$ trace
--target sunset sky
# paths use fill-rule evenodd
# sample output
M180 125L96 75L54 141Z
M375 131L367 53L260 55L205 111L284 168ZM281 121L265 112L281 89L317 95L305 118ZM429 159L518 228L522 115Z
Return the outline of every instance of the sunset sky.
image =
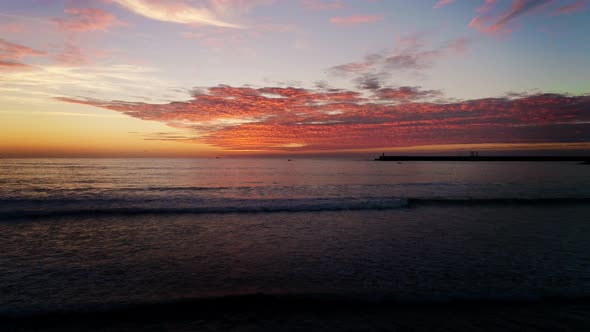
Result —
M422 152L454 152L466 150L590 151L590 0L116 0L0 0L0 157L59 156L203 156L255 154Z

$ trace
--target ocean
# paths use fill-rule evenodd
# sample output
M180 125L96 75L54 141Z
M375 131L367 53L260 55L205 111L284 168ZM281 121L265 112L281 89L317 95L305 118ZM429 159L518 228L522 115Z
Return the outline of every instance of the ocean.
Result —
M523 316L562 328L573 322L579 327L589 328L590 266L590 166L567 162L378 162L370 160L221 158L209 159L0 159L0 318L19 321L28 317L47 317L137 310L150 312L198 306L232 311L234 319L245 308L252 308L261 303L271 303L271 308L287 304L288 311L321 303L350 312L357 306L375 308L431 308L471 308L474 302L499 308L520 303L536 310L528 316L512 315L502 324L517 324ZM552 321L546 312L561 314ZM371 322L387 321L380 315ZM297 322L310 323L298 315ZM555 308L570 308L564 314Z

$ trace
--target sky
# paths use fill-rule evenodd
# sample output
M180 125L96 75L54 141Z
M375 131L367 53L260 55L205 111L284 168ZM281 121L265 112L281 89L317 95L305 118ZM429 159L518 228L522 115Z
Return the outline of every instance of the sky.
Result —
M590 153L590 0L109 0L0 0L0 157L191 157L196 156L382 153L459 153L466 150L544 153Z

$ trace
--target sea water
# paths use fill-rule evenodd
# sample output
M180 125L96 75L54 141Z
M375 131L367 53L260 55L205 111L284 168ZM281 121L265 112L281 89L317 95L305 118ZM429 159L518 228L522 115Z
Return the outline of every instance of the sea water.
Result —
M88 310L130 304L155 303L255 294L289 295L317 297L326 296L418 303L436 303L459 300L489 300L584 299L590 296L590 166L566 162L378 162L370 160L320 159L222 159L0 159L0 310L1 314Z

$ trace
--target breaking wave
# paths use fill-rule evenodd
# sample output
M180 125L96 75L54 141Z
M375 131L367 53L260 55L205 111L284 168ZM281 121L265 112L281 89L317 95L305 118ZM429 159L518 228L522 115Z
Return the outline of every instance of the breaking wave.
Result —
M104 199L0 199L0 220L28 217L47 217L77 215L106 215L110 214L125 215L148 214L209 214L242 213L305 212L389 210L404 208L418 208L426 206L499 206L530 205L534 206L555 205L569 205L590 204L590 198L583 197L571 198L409 198L387 197L369 197L365 198L312 198L290 199L188 199L173 198L169 200L152 200Z

